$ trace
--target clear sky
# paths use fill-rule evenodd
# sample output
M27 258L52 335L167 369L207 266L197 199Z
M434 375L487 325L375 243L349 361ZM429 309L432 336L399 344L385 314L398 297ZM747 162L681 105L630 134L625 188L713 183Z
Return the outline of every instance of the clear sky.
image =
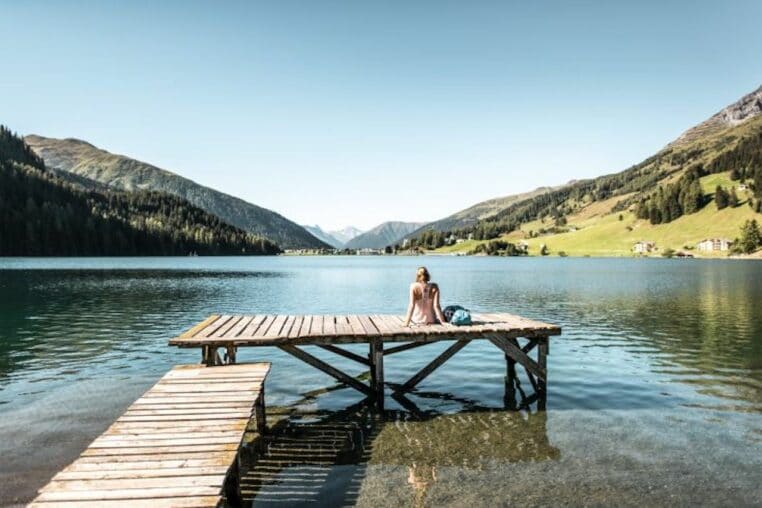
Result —
M0 116L0 122L23 134L81 138L107 150L143 160L279 212L297 222L333 228L352 224L366 229L386 220L432 221L484 199L618 171L649 156L681 132L762 84L762 3L758 1L482 1L321 1L253 3L167 1L89 2L0 0Z

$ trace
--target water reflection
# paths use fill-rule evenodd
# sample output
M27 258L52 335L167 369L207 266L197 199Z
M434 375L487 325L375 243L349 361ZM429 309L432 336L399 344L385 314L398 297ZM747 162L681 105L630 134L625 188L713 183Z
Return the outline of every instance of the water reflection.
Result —
M550 443L547 431L547 415L544 411L534 413L480 408L471 401L466 401L470 409L452 414L440 414L435 411L418 408L414 411L385 411L381 415L372 409L372 404L360 403L341 411L304 413L288 408L273 409L277 421L268 435L246 449L242 466L241 487L244 499L258 506L315 504L321 506L344 506L386 498L380 490L394 490L405 505L420 506L426 504L427 494L437 481L438 471L459 469L477 472L497 464L559 460L561 451ZM407 495L399 492L400 477L390 477L386 483L370 471L388 467L406 470ZM443 398L454 400L452 394L438 394ZM367 481L369 476L376 478L372 483ZM429 392L426 397L434 398L435 394Z

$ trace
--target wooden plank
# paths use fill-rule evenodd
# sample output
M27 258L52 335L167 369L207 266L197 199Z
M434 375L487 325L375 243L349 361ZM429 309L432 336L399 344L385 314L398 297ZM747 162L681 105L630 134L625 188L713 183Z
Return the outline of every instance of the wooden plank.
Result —
M233 315L223 315L211 325L207 327L196 335L197 339L202 337L206 338L214 336L218 330L222 329L223 327L233 319Z
M288 338L291 339L299 337L299 333L305 316L299 315L300 316L295 316L295 318L291 328L288 334Z
M253 382L249 383L235 382L229 382L227 383L217 383L169 384L158 384L153 388L152 393L157 394L161 393L182 394L217 392L223 393L257 391L261 388L263 382Z
M287 315L277 315L273 321L272 325L267 330L262 337L267 338L274 338L280 336L282 330L288 317Z
M231 462L237 452L239 444L191 446L185 447L165 447L148 450L143 448L135 449L113 448L105 449L86 449L77 460L77 463L90 463L111 464L117 462L153 461L168 460L180 460L203 459L220 456L227 453L232 454Z
M217 486L176 487L136 488L108 490L43 492L33 501L36 503L62 501L92 501L115 500L141 500L172 497L209 496L219 495L220 490Z
M382 315L383 320L392 331L392 335L398 335L410 332L410 328L404 326L404 321L402 317L391 315Z
M224 336L240 322L244 319L244 316L232 316L230 320L223 325L214 332L214 335L220 337Z
M323 323L323 335L328 337L336 335L336 316L325 316Z
M174 497L152 498L150 501L150 508L214 508L218 506L222 498L218 495L216 496ZM136 504L134 500L79 500L72 501L34 502L27 507L36 508L135 508Z
M359 316L355 315L349 315L348 320L349 324L352 330L352 334L357 337L363 337L363 338L367 335L365 330L359 318Z
M368 395L372 394L371 389L361 382L339 370L331 366L319 359L292 345L283 344L278 346L284 351L294 356L346 384Z
M166 487L168 483L173 487L221 486L225 479L225 474L217 475L183 476L174 477L169 483L166 478L137 478L115 479L78 480L58 481L54 480L42 488L39 492L94 491L107 491L119 489L145 489Z
M299 338L308 336L311 327L313 316L309 315L304 317L300 329L298 336Z
M141 469L120 469L116 470L100 468L96 470L78 471L62 471L54 476L53 481L59 482L77 480L108 480L129 479L152 478L165 478L181 476L194 476L225 475L229 469L228 465L218 465L216 466L190 467L140 468ZM165 483L172 484L171 480Z
M208 432L214 432L221 429L232 430L245 431L248 421L243 419L248 417L236 417L238 418L222 419L196 420L195 419L160 421L151 420L131 421L122 421L121 419L116 423L109 427L105 434L109 435L132 434L138 432L142 435L154 433L170 431L174 433L192 434L203 435Z
M256 315L244 329L239 333L238 338L249 338L254 336L260 328L264 325L269 315Z
M348 316L336 316L336 334L339 336L352 336L353 334L351 326L348 321Z
M365 331L365 334L369 336L376 336L380 335L380 331L373 323L369 316L365 315L359 315L358 318Z
M241 316L241 319L239 319L235 326L229 328L222 336L226 338L234 338L241 334L244 329L257 317L255 316Z
M231 462L225 460L235 454L216 454L214 458L184 459L162 460L147 460L123 462L113 462L105 464L97 462L76 461L61 472L80 472L84 473L91 472L109 471L114 472L136 470L187 469L211 467L228 467Z
M309 334L311 336L321 336L323 333L323 328L324 316L320 315L313 315L312 318Z
M382 315L370 315L369 318L378 331L379 335L386 336L394 335L395 331L384 319Z
M285 322L280 334L281 337L286 338L290 335L290 331L294 324L297 316L292 315L288 315Z
M204 329L218 320L222 316L216 315L212 315L207 318L201 322L191 328L179 336L178 338L182 339L194 337L197 333Z
M403 390L410 390L423 380L426 377L469 343L470 339L461 339L454 343L436 358L423 368L400 387Z
M254 333L250 337L256 339L261 338L265 336L269 329L274 323L277 317L278 316L272 315L268 315Z

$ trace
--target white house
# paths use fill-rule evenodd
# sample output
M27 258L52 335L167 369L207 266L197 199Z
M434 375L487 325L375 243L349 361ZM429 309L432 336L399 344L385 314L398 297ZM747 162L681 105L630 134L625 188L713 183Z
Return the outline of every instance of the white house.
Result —
M655 250L656 244L652 241L640 241L635 244L633 248L634 252L642 254L649 253Z
M733 243L732 241L724 238L714 238L710 239L705 239L697 243L697 250L706 252L713 251L729 251Z

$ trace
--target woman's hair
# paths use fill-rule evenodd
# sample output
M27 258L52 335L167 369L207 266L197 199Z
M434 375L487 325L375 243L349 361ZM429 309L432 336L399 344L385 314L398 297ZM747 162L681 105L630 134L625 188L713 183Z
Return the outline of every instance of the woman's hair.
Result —
M417 269L416 276L416 282L423 282L428 283L430 280L430 276L429 272L426 267L422 266Z

